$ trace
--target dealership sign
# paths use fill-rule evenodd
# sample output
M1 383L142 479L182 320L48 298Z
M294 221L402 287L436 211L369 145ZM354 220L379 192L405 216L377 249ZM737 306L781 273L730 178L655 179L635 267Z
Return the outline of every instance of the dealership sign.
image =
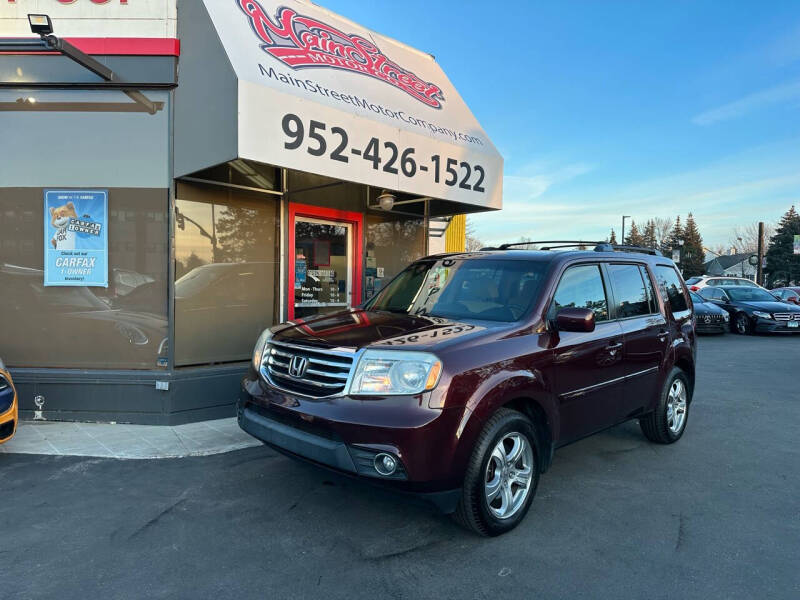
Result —
M435 108L441 108L441 103L444 99L441 89L432 83L425 81L393 62L373 43L360 35L345 33L320 20L299 14L290 7L280 7L273 21L256 0L239 0L239 5L249 18L253 30L261 41L260 47L288 67L295 70L309 67L335 68L368 75L398 88L420 101Z
M503 159L433 57L389 38L383 37L312 3L289 0L204 0L205 7L237 78L236 153L241 158L426 197L448 200L486 208L501 208ZM224 74L207 73L209 78L225 80Z

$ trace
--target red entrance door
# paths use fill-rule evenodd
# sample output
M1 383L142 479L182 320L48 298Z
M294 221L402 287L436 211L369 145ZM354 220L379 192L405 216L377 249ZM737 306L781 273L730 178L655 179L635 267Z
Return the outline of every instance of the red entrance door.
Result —
M363 214L308 205L289 203L289 299L288 316L290 320L339 311L359 304L361 299Z

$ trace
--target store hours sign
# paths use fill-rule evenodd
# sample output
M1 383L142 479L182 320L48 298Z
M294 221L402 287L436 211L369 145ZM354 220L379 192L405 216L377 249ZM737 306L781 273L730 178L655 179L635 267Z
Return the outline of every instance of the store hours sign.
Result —
M108 287L108 190L45 190L44 198L44 286L91 286Z

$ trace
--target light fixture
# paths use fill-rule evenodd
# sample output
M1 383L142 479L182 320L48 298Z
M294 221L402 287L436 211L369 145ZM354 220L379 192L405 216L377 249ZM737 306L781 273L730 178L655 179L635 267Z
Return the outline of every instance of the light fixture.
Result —
M380 453L375 456L373 464L375 469L380 475L387 476L391 476L397 470L397 462L394 457L387 453Z
M384 190L377 198L380 208L385 211L391 211L394 205L395 201L395 196L392 194Z
M52 34L53 30L52 23L49 16L45 14L27 14L32 33L42 36Z

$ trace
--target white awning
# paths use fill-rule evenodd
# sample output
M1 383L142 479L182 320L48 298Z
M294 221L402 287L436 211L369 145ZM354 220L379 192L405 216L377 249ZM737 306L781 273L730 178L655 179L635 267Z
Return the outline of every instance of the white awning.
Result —
M366 29L315 4L291 0L203 0L237 79L237 124L236 141L238 157L378 187L485 208L501 208L503 159L433 57Z

